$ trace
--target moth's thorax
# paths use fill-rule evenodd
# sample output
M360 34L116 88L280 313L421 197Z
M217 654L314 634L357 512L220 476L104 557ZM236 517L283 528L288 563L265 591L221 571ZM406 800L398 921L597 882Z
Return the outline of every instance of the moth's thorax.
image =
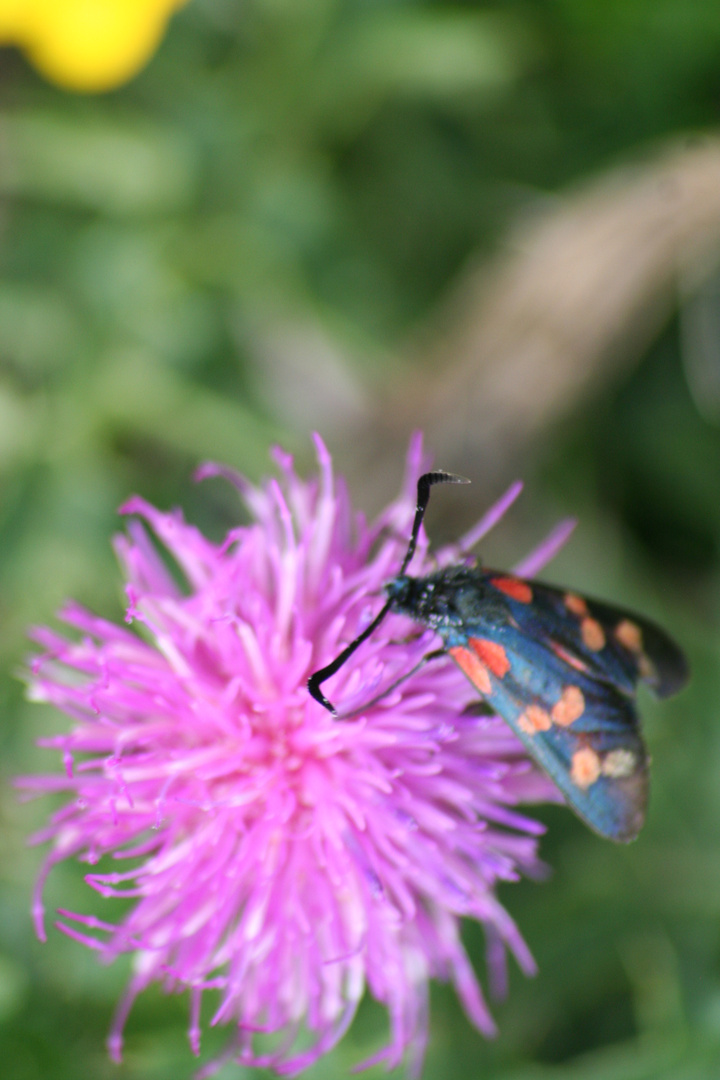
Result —
M385 590L391 602L391 609L436 630L445 637L481 618L492 618L501 613L492 611L496 606L495 595L482 571L462 566L444 568L424 577L397 576L386 584Z

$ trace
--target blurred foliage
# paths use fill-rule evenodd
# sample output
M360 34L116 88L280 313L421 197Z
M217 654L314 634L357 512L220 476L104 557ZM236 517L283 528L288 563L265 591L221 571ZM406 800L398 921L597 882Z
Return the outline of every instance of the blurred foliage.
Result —
M25 850L23 836L46 808L17 806L8 781L12 773L46 765L31 739L65 721L23 701L11 671L22 664L25 624L48 620L66 594L117 617L119 583L109 544L117 505L135 490L165 506L179 501L202 526L217 530L235 510L218 491L193 489L187 479L200 458L222 459L256 476L266 469L268 444L279 439L308 459L307 436L284 417L266 372L267 343L277 325L319 324L337 345L351 381L378 387L392 356L471 254L493 252L509 222L566 186L667 135L717 124L720 101L720 5L714 0L464 0L194 0L177 14L157 55L135 82L98 98L63 95L6 50L0 71L0 604L5 766L0 893L0 1055L7 1075L22 1080L176 1079L193 1071L184 1036L187 1002L148 992L130 1017L126 1063L117 1070L104 1056L104 1035L125 972L98 968L94 957L57 934L42 948L33 938L27 908L38 855ZM682 698L659 707L643 701L656 776L650 822L640 842L625 850L601 844L560 808L540 811L550 828L542 850L555 873L547 883L508 886L502 898L522 926L541 967L536 981L513 978L508 1001L496 1007L501 1033L492 1045L473 1032L444 987L434 994L427 1078L453 1076L494 1080L709 1080L720 1073L720 731L717 721L720 432L715 413L700 410L687 382L683 310L637 369L573 415L537 451L533 489L517 528L535 539L549 513L579 513L583 527L553 569L555 578L655 613L690 650L696 677ZM369 1003L343 1045L310 1075L336 1077L379 1044L378 1011ZM47 908L87 904L79 868L61 868L50 882ZM482 967L483 944L477 928L467 927L467 940Z

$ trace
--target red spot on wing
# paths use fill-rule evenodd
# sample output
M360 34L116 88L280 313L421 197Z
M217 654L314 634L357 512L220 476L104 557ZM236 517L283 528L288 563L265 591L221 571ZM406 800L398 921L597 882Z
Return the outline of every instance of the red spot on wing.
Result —
M585 673L588 671L588 666L581 660L575 656L554 640L549 641L550 646L557 656L561 660L576 670Z
M635 656L640 677L651 682L657 680L657 671L650 657L644 652L642 630L636 623L629 619L624 619L615 627L614 634L619 642Z
M564 687L559 701L552 707L551 714L554 723L562 727L567 727L573 724L583 713L585 709L585 703L584 696L579 687L573 685Z
M463 672L475 686L481 694L489 695L492 689L488 670L481 662L475 652L463 646L456 646L449 649L449 653Z
M592 651L599 651L605 647L606 641L605 633L600 623L596 620L589 616L584 616L581 621L580 628L582 640L586 647Z
M639 626L631 620L626 618L621 620L615 628L615 636L622 645L631 652L637 654L641 653L643 650L642 632Z
M527 734L534 735L539 731L546 731L550 729L552 725L552 721L548 712L540 706L531 703L518 718L518 723L521 729Z
M491 584L510 598L522 603L532 603L533 595L531 587L525 582L512 577L499 577L491 579Z
M565 594L564 601L565 605L569 611L580 617L588 615L588 607L586 601L582 597L570 592Z
M503 646L491 640L470 637L469 644L483 665L499 678L503 678L509 669L511 665Z
M586 746L578 749L572 756L571 762L570 777L574 784L583 790L595 783L601 774L601 763L598 755L592 748Z

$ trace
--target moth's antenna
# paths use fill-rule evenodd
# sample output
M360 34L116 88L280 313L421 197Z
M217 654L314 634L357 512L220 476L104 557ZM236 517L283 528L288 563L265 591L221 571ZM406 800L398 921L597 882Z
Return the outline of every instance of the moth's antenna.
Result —
M415 552L419 532L429 500L431 486L441 483L463 484L470 483L469 479L437 469L437 471L426 473L420 476L417 487L417 505L408 548L399 571L400 575L404 574Z
M332 662L314 673L309 679L307 684L310 695L334 715L338 715L336 710L320 689L321 684L337 672L357 649L374 631L382 621L391 607L392 599L388 599L378 614L360 635L353 640ZM440 483L470 483L466 478L440 470L420 475L417 487L417 505L409 543L399 573L404 574L414 554L420 529L428 503L431 486Z
M324 695L320 689L320 685L328 678L337 672L362 643L371 635L384 618L390 607L392 601L388 600L375 618L362 633L347 646L332 662L313 674L309 679L307 685L310 695L334 715L337 716L337 711L332 704Z

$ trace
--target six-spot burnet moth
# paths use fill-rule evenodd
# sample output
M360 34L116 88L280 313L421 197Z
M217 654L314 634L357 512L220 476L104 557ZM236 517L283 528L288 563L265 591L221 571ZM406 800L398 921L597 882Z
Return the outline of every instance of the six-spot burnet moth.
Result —
M450 566L423 577L411 577L405 572L413 556L432 484L466 482L464 478L440 471L423 474L418 481L416 512L409 543L399 573L385 584L386 602L374 620L328 665L314 673L308 681L309 693L334 714L335 709L319 688L323 682L338 671L391 611L408 617L437 632L444 647L424 658L424 662L448 652L490 708L507 722L540 767L552 778L575 813L601 836L620 842L635 839L644 821L648 789L648 761L635 702L637 683L644 682L661 698L678 692L688 679L688 665L682 652L666 633L650 621L618 607L587 599L579 594L483 567Z

